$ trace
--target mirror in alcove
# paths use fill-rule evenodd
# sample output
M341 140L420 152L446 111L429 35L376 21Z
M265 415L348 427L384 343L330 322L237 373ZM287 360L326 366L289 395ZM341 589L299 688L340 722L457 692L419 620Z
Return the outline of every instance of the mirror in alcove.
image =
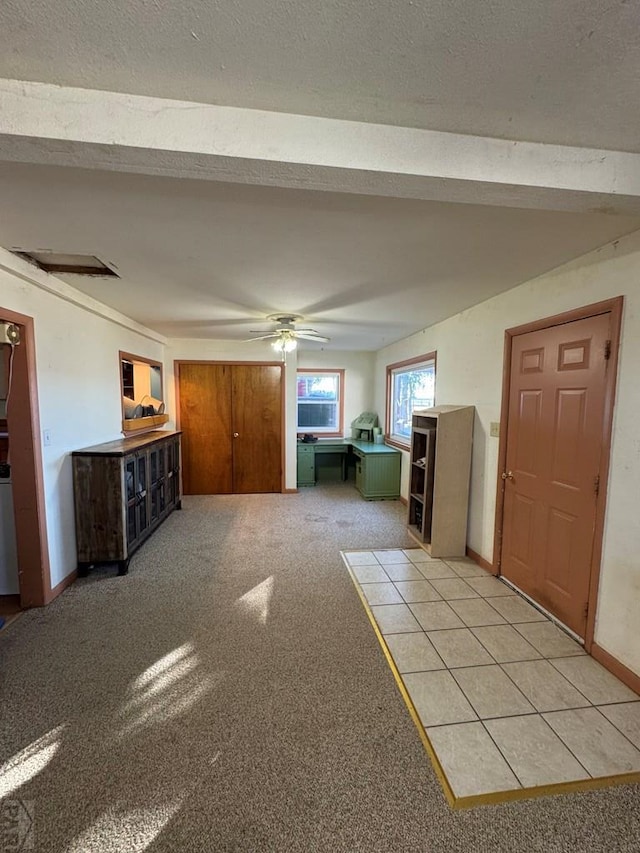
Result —
M133 433L144 430L157 428L168 422L169 418L164 409L162 364L156 361L120 351L120 374L122 397L122 428L124 433Z

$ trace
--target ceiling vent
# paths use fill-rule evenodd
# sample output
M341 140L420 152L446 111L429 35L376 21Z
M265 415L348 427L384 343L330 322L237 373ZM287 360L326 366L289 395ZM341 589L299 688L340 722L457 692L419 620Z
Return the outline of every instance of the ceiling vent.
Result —
M12 253L33 264L45 272L59 274L101 277L119 277L117 272L98 258L92 255L69 254L53 252L44 250L29 251L22 249L13 249Z

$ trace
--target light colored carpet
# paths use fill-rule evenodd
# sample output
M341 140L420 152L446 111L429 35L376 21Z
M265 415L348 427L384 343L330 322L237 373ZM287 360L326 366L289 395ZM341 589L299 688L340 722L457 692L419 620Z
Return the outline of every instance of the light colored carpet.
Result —
M189 497L133 559L129 576L118 579L112 569L98 571L78 582L47 609L27 613L1 635L0 763L14 759L8 778L25 780L12 795L33 805L36 849L69 853L160 851L468 851L571 851L611 853L640 850L640 785L451 812L338 551L411 546L404 529L405 508L398 502L366 503L350 485L327 485L292 495Z

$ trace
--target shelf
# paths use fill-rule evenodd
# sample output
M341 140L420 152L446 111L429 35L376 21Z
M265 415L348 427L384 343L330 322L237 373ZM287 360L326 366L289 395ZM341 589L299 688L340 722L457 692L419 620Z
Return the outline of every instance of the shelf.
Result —
M472 437L474 409L468 406L446 406L414 411L412 419L408 520L409 532L424 545L432 556L460 556L465 554ZM424 457L426 465L417 464Z
M430 544L428 541L423 539L422 532L419 527L414 524L410 524L408 527L408 532L422 544L423 543L426 545Z
M168 414L159 414L157 415L138 418L125 419L122 423L122 431L125 433L132 433L144 430L150 430L155 429L165 424L170 420Z

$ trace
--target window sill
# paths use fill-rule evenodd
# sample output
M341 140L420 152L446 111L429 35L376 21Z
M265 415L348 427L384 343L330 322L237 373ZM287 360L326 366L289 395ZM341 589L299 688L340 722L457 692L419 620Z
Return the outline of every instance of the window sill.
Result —
M400 450L410 453L410 442L405 443L393 438L389 436L385 436L384 440L386 444Z

